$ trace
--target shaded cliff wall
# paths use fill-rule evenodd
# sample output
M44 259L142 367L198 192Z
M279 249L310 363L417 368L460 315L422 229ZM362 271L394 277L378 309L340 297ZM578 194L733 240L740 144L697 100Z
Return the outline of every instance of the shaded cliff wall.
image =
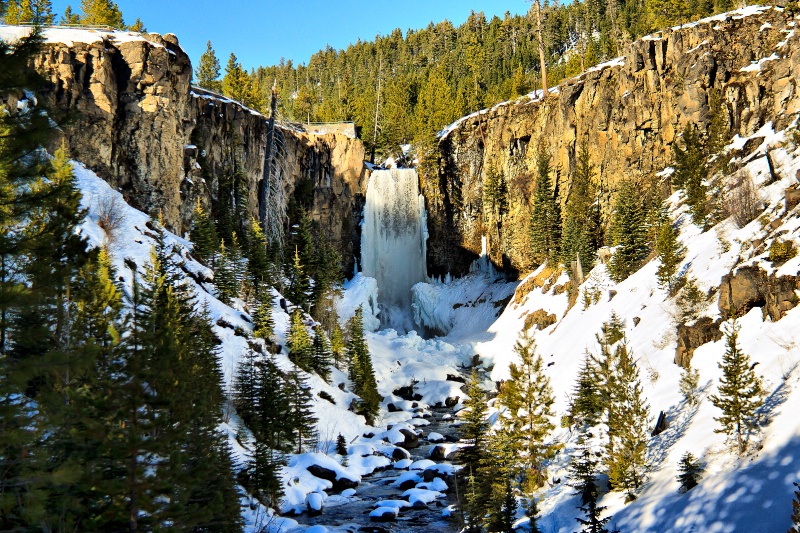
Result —
M623 57L565 81L548 100L524 97L461 119L440 141L439 174L422 180L429 213L430 247L429 268L431 272L463 272L470 257L481 251L481 236L488 235L492 261L511 270L529 270L527 224L535 171L535 154L540 145L552 154L561 192L569 191L569 176L575 167L577 150L583 145L589 149L597 180L605 194L606 208L620 180L648 176L670 165L676 135L690 122L705 130L710 120L709 105L712 88L720 89L731 135L750 135L770 121L777 131L790 125L799 111L800 48L794 19L778 8L752 7L647 37L628 46ZM509 210L499 223L489 222L482 208L482 182L489 164L504 173L509 191Z
M37 93L53 110L70 112L72 119L63 125L64 137L74 158L82 162L123 193L130 204L147 212L160 212L167 228L180 233L189 231L193 209L198 199L206 206L216 205L219 180L239 162L246 178L251 215L257 216L257 185L263 174L267 124L266 118L234 101L191 88L192 64L174 36L120 34L83 30L78 34L82 41L62 38L66 34L51 28L46 35L48 42L34 64L48 82ZM312 217L326 228L326 233L345 258L345 267L351 266L357 239L357 227L366 181L364 145L357 139L339 132L313 136L299 128L282 129L287 174L284 184L288 197L302 180L311 180L315 184Z

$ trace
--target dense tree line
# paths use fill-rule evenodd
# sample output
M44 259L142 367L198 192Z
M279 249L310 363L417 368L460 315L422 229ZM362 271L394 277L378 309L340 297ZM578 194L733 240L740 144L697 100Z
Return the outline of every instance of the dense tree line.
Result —
M68 5L59 22L66 25L99 26L107 26L115 29L142 32L146 30L139 18L131 26L124 24L122 12L116 3L110 0L80 0L80 13L73 12L72 5ZM0 11L6 24L53 24L56 20L51 0L9 0L0 3Z
M241 529L239 502L227 440L216 430L221 420L223 396L214 335L207 311L198 307L161 228L149 264L131 272L132 286L123 287L105 249L90 250L74 230L84 216L68 153L62 147L52 159L40 148L54 129L44 110L35 105L0 116L4 142L0 146L0 218L0 453L0 530L22 531L34 529L134 531L177 527L184 530L233 531ZM0 93L4 99L38 82L27 61L41 44L40 32L13 45L0 44Z
M526 15L487 18L482 12L474 13L458 27L447 21L403 33L400 28L369 41L358 41L341 51L328 47L314 54L306 65L283 60L277 65L259 67L247 74L251 81L244 80L236 69L227 68L223 80L211 44L200 63L207 66L196 77L196 83L213 90L219 90L227 77L231 79L229 96L244 94L250 105L262 109L274 83L279 93L280 111L286 119L300 121L332 121L353 120L362 130L362 137L369 147L384 153L395 151L400 144L413 142L422 147L429 146L434 134L452 121L471 112L527 93L541 87L543 70L551 86L600 62L617 56L627 42L667 25L678 24L733 7L728 0L693 2L682 0L650 0L646 2L619 0L596 2L586 0L572 3L534 3ZM252 82L244 93L238 89Z

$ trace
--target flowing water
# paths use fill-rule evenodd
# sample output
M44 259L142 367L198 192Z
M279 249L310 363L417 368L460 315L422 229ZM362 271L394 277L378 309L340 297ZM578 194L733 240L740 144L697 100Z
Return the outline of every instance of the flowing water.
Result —
M441 476L450 488L442 498L422 509L407 508L402 510L396 521L379 523L371 520L369 513L374 509L377 502L383 500L399 500L404 491L390 484L407 470L395 469L390 466L385 470L377 471L370 475L364 476L355 496L346 498L338 495L329 495L322 514L316 517L305 514L293 518L304 525L323 525L336 532L363 532L419 533L430 532L446 533L459 531L455 521L442 516L442 511L455 503L454 479L449 476ZM425 435L435 432L439 433L453 441L457 435L453 419L443 420L443 415L452 414L452 409L430 409L431 417L426 419L431 424L423 427ZM418 448L409 450L413 461L430 458L430 453L436 444L428 442L422 437ZM449 461L435 461L440 464L450 464Z
M420 195L418 176L415 169L373 170L368 183L362 230L361 257L363 275L376 278L379 289L378 300L381 311L382 326L394 328L402 333L414 329L411 305L411 286L426 279L426 245L427 233L424 197Z

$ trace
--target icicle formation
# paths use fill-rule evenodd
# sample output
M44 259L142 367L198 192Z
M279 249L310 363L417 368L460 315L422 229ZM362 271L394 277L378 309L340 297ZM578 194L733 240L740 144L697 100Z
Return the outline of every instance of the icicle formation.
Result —
M426 245L427 233L424 199L419 193L418 175L414 169L375 170L369 178L362 235L362 270L364 275L376 278L379 287L378 300L381 310L382 325L404 332L414 328L411 310L411 288L415 283L426 281Z

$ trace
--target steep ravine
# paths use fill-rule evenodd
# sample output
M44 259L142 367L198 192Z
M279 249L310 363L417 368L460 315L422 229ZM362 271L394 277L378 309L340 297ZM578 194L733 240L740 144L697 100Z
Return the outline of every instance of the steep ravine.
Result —
M535 173L535 155L540 145L550 153L561 191L569 190L569 175L575 169L577 149L588 147L597 182L604 192L605 209L620 180L648 177L671 164L673 143L686 124L693 123L705 132L710 121L710 96L713 88L722 94L722 112L730 126L729 137L751 135L770 121L777 132L795 121L800 105L797 81L800 77L800 37L795 29L795 20L780 8L755 6L643 38L627 46L623 57L592 69L559 85L548 99L524 97L461 119L440 141L438 176L422 176L423 192L427 200L429 233L429 273L462 272L466 266L465 258L481 251L481 236L488 235L492 261L509 269L527 270L524 228L527 221ZM509 210L498 224L490 223L482 208L482 181L490 164L505 175L509 192Z
M68 112L71 120L63 124L64 137L73 156L123 193L128 203L146 212L160 212L167 227L179 234L189 231L192 213L198 199L208 208L218 202L218 180L239 165L245 176L251 214L257 215L257 185L263 175L266 138L266 118L234 101L195 89L191 85L192 65L174 35L116 33L51 27L45 31L46 45L33 63L46 80L36 93L55 113ZM357 247L358 222L366 181L364 145L355 137L339 132L319 134L307 133L301 125L281 128L285 158L286 178L283 183L288 196L301 181L310 180L313 185L312 217L323 226L349 266ZM5 28L3 36L14 35L22 28Z

